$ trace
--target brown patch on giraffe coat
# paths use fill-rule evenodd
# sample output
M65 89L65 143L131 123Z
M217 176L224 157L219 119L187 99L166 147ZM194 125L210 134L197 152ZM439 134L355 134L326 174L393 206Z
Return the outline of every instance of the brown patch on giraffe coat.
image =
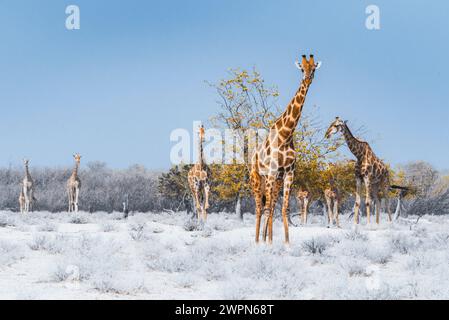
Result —
M292 116L295 120L296 119L299 117L301 111L300 109L302 108L298 107L294 107L292 110Z

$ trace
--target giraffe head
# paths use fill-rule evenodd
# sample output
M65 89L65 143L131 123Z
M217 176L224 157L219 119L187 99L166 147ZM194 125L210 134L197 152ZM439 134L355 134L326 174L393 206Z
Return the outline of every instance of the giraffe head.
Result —
M205 136L205 130L203 125L202 124L199 128L199 135L200 141L203 141Z
M23 159L24 166L28 166L29 164L29 159Z
M75 160L75 162L79 164L81 159L81 155L77 153L73 155L73 156Z
M314 56L312 55L311 54L309 60L307 60L306 55L302 55L302 58L301 63L298 61L295 62L296 66L302 71L303 75L303 81L307 81L310 84L314 77L315 70L319 68L321 66L321 62L315 62L314 60Z
M331 136L338 132L341 132L346 124L346 121L341 120L339 117L336 117L336 118L331 124L326 132L325 137L327 139L331 138Z

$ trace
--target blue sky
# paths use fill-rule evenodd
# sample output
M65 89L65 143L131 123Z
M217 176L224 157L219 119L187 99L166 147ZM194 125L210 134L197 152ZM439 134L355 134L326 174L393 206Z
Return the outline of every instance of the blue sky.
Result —
M351 127L364 126L367 130L363 138L373 142L373 147L378 156L393 164L422 159L430 162L440 169L448 169L449 149L449 89L449 2L445 1L268 1L246 0L197 1L27 0L0 0L0 100L1 116L0 137L0 165L17 164L25 155L37 166L71 165L73 152L81 152L84 161L100 160L119 168L138 163L157 169L169 167L170 133L175 128L191 129L193 120L207 120L217 109L215 93L203 82L221 79L229 67L258 68L268 83L276 84L281 91L280 104L285 106L299 85L300 75L292 63L301 53L312 53L324 63L317 72L307 98L305 109L317 104L323 123L329 122L337 115L348 120ZM65 7L71 4L79 5L81 13L81 30L71 31L65 29ZM381 29L373 32L365 28L365 9L371 3L380 7Z

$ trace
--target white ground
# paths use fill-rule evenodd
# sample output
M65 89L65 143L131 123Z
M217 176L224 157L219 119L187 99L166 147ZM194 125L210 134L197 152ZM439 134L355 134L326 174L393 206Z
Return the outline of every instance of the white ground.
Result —
M314 216L306 227L290 227L291 245L287 248L283 243L283 230L279 219L275 222L273 246L254 244L254 216L247 214L244 222L229 214L210 214L206 226L195 231L187 231L192 225L185 213L169 214L137 214L124 221L119 213L78 214L37 212L24 216L10 212L0 212L0 299L260 299L449 299L449 217L425 216L415 225L416 217L403 219L392 224L386 222L384 215L380 226L366 226L364 221L356 230L346 216L342 217L343 228L325 228L322 216Z

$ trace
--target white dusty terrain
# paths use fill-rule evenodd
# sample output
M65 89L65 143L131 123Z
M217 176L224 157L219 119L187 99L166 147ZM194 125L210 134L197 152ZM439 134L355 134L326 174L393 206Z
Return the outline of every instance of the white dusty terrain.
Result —
M185 231L194 226L185 213L135 214L124 220L120 213L79 214L36 212L25 215L9 212L0 212L0 299L406 299L449 299L449 216L424 216L415 224L416 216L389 223L383 215L380 226L366 226L364 221L356 230L346 216L342 216L343 228L326 228L322 216L313 216L306 227L290 227L291 244L288 248L283 243L282 223L277 218L274 229L274 242L272 246L254 244L254 216L247 214L243 223L230 214L210 214L205 226L194 231Z

